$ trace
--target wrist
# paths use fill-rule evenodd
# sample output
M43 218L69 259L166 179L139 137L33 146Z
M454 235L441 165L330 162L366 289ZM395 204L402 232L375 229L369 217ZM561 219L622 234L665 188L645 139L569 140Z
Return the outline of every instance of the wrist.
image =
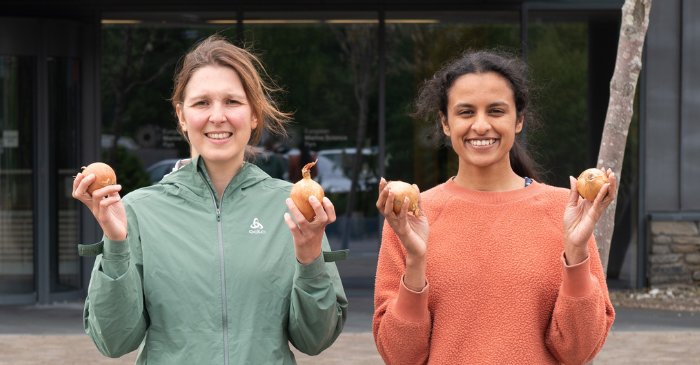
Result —
M317 259L321 254L321 252L320 251L314 252L301 252L297 251L296 254L296 258L299 263L303 265L307 265L311 263Z
M586 247L581 248L577 247L566 247L564 253L564 257L567 265L569 266L576 265L584 261L588 258L588 251Z
M407 258L410 257L414 258L416 261L425 259L426 252L427 248L426 242L417 234L414 232L412 232L407 235L399 238L402 244L406 250Z
M406 287L412 291L421 292L426 285L426 261L424 255L417 256L407 255L406 260L406 268L403 280Z
M406 265L407 269L412 268L420 269L424 269L426 265L426 259L424 254L417 254L407 253L406 258Z

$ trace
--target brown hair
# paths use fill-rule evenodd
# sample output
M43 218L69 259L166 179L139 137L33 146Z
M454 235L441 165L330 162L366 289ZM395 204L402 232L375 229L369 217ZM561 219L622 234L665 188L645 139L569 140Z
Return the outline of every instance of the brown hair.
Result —
M285 124L291 119L291 114L280 111L270 94L281 90L271 81L267 82L262 78L261 74L269 78L262 64L258 58L247 50L235 46L219 35L212 35L195 45L181 60L176 70L174 78L174 86L171 101L174 109L184 101L185 88L194 72L203 67L213 65L231 68L237 73L242 83L247 98L254 116L271 134L286 135ZM255 146L260 140L264 130L259 126L252 131L251 142ZM178 131L189 141L186 135L178 122Z
M445 141L440 114L447 116L447 107L449 92L455 81L463 75L472 73L479 74L493 72L507 80L513 92L516 109L517 118L522 118L523 126L531 129L536 126L536 119L530 107L530 91L527 76L527 66L521 59L505 52L495 51L468 51L436 72L434 76L423 84L415 103L414 117L426 120L435 120L435 127L434 136L441 141ZM529 154L522 138L517 138L509 153L511 166L517 175L532 178L536 180L540 178L539 167Z

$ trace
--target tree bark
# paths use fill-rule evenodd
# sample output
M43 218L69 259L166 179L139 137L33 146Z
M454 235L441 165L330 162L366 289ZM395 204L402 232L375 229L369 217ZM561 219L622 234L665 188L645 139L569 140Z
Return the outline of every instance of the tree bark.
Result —
M609 168L614 171L616 177L620 180L622 167L629 128L633 112L634 97L639 74L642 66L642 51L649 20L649 16L652 0L626 0L622 8L622 19L615 67L610 86L610 98L597 163L598 168ZM604 213L597 225L594 233L597 243L603 268L607 272L608 260L615 221L615 214L617 199L615 199Z

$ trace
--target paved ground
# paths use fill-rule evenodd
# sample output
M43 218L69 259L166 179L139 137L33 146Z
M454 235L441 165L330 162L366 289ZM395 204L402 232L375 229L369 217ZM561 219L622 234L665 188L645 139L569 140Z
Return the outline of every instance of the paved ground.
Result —
M134 364L135 354L130 354L120 359L103 358L97 351L89 338L83 334L81 322L82 303L67 303L48 306L12 306L0 307L0 365L13 365L48 364L56 365L83 364ZM604 348L594 364L700 364L700 313L617 308L618 317ZM298 364L320 365L349 364L383 364L375 349L371 333L372 294L365 290L349 290L350 304L349 316L345 331L332 347L316 358L298 354Z

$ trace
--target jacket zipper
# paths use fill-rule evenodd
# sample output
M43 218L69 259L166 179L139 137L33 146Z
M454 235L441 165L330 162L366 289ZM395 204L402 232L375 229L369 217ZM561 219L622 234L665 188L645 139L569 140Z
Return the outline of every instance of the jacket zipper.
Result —
M221 297L222 305L222 321L223 331L224 353L224 365L229 365L229 350L227 302L225 267L223 233L221 218L221 208L223 204L223 198L219 206L214 193L210 188L210 192L216 213L220 260L220 276L222 299ZM200 176L208 186L207 180L200 175Z

